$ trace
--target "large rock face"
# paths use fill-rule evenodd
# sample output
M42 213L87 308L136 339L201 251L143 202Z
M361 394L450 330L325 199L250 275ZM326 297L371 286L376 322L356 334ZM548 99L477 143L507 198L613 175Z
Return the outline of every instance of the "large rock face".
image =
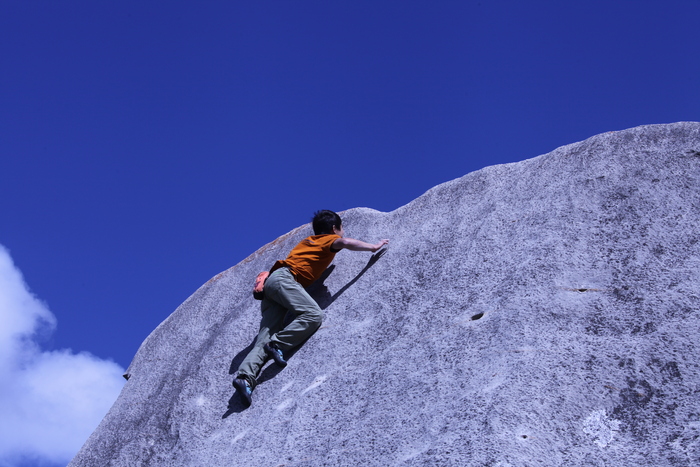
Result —
M286 370L269 365L261 374L252 407L244 409L233 395L232 375L253 341L259 322L259 303L251 298L252 279L311 232L308 224L289 233L203 285L145 340L128 370L130 377L117 402L71 464L75 466L181 465L186 466L638 466L700 466L700 193L700 123L676 123L606 133L523 162L489 167L436 187L409 204L388 214L361 208L343 213L347 235L367 240L392 239L388 252L373 262L369 253L340 252L323 284L314 286L313 294L326 309L325 324L290 359Z

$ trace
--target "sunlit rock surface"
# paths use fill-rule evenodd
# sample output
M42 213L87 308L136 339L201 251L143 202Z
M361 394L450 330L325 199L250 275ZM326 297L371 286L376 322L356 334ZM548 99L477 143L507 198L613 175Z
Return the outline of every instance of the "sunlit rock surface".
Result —
M145 340L127 371L130 377L115 405L70 465L75 466L181 465L186 466L638 466L685 466L700 465L700 123L676 123L605 133L523 162L489 167L436 187L409 204L387 214L360 207L343 213L347 235L367 240L392 239L388 252L370 264L370 253L340 252L325 282L313 290L328 315L322 328L290 358L285 370L270 365L262 372L252 407L244 409L233 395L232 375L256 336L260 304L250 296L255 275L286 254L311 228L303 225L203 285Z

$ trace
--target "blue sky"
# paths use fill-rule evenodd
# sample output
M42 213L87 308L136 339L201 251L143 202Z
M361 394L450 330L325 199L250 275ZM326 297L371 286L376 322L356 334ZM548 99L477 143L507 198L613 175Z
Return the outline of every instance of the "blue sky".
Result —
M0 243L8 274L0 293L21 297L1 309L2 340L27 344L32 352L0 354L16 374L42 376L38 360L64 356L66 366L85 364L116 379L148 334L205 281L308 219L316 209L343 210L359 206L391 212L434 186L488 165L524 160L600 133L648 124L700 119L700 41L697 36L700 1L425 1L275 2L50 1L0 2ZM27 443L20 453L0 444L0 465L20 465L19 454L35 455L61 466L72 454ZM23 422L31 433L33 418L19 414L2 422L6 428ZM105 401L85 425L88 434L112 402ZM22 394L15 386L0 388L3 393ZM83 432L75 434L76 450L86 438ZM119 393L115 380L110 395Z

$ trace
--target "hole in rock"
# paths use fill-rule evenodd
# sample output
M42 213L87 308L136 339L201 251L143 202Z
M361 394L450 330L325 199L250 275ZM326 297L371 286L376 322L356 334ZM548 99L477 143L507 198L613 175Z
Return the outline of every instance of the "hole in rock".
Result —
M527 439L529 437L526 435L522 435L523 440L524 439Z
M484 314L483 313L479 313L477 314L472 316L471 319L472 320L477 320L483 317Z

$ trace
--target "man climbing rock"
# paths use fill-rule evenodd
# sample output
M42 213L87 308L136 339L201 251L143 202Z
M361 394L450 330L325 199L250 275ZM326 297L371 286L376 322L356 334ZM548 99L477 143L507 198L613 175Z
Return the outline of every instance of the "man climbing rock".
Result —
M306 238L294 247L286 259L276 262L270 270L270 274L264 284L264 294L261 305L262 316L259 333L254 346L241 364L233 385L237 390L244 405L249 407L260 370L268 357L273 359L277 365L283 367L287 364L284 353L300 344L318 329L324 317L322 310L305 289L320 277L332 261L336 253L343 249L376 252L389 242L385 239L373 244L350 238L345 238L340 216L333 211L323 210L315 213L312 222L314 235ZM295 319L282 329L287 311L297 315Z

